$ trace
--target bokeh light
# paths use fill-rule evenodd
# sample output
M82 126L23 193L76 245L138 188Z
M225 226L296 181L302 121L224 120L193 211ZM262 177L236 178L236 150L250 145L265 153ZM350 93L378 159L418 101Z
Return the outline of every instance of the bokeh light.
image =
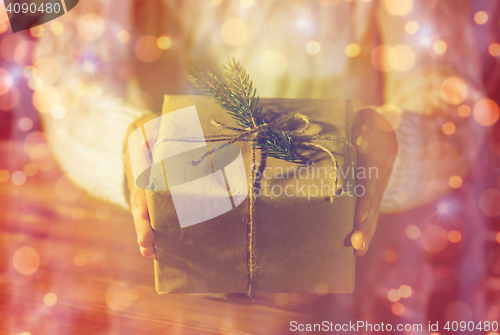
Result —
M52 306L56 304L57 302L57 295L51 292L45 295L43 299L45 305L50 306Z
M402 298L409 298L412 294L412 288L408 285L401 285L398 290Z
M445 229L440 226L436 225L428 225L424 230L422 236L423 246L426 251L432 253L436 253L440 252L446 248L448 241L448 234Z
M19 64L31 63L31 61L33 54L37 54L36 50L39 48L35 42L31 41L22 41L15 47L13 55L14 61Z
M64 108L60 106L54 106L51 111L51 114L53 118L57 119L61 119L65 116L65 112L66 113Z
M6 111L14 109L17 105L19 101L20 94L16 87L11 86L7 92L0 96L0 110Z
M21 171L15 171L12 175L11 179L14 184L19 186L24 184L26 181L26 175Z
M131 288L127 290L126 295L127 299L132 302L138 300L139 296L139 290L138 290L135 288Z
M172 43L171 39L169 37L165 36L160 36L157 40L157 45L160 49L165 50L169 49L171 47Z
M470 116L470 115L472 112L472 110L470 106L466 105L460 105L457 110L457 112L459 116L464 118Z
M329 293L329 285L325 282L321 282L315 285L315 292L318 294L325 294Z
M260 59L259 58L260 64L260 70L263 75L270 78L278 78L286 72L287 68L287 61L285 57L279 51L269 50L262 53Z
M485 24L488 20L488 14L484 11L477 11L474 16L474 20L476 24L481 25Z
M450 122L447 122L443 124L442 129L443 133L447 135L451 135L455 133L456 129L456 127L454 123Z
M279 293L275 295L274 300L275 304L280 307L282 307L286 306L289 302L289 295L286 293Z
M89 13L84 15L79 19L77 27L78 32L80 36L84 39L89 41L93 41L100 37L104 33L105 24L104 20L98 15L93 13Z
M389 301L394 302L398 302L401 298L401 296L399 290L395 289L392 289L388 291L387 297Z
M35 38L39 38L43 36L45 31L44 27L41 25L40 25L30 28L30 35Z
M119 42L124 44L128 42L129 42L131 37L129 32L125 30L120 30L117 34L117 38Z
M32 99L33 105L39 112L44 113L50 113L55 106L59 105L60 100L60 96L57 90L53 87L45 85L34 91L33 97Z
M32 163L28 163L24 165L23 170L24 174L29 177L32 177L36 175L38 171L38 169L36 165Z
M158 48L157 42L157 38L153 36L149 35L145 35L140 38L136 43L135 48L135 53L138 59L146 63L150 63L154 62L160 58L161 54L161 49Z
M80 267L85 266L88 262L87 256L85 254L81 253L80 253L75 256L74 261L75 265L79 266Z
M477 123L483 126L490 126L494 124L498 120L499 116L499 108L495 101L488 99L482 99L475 104L473 110L473 116Z
M127 292L128 290L125 284L114 284L109 287L106 292L105 296L105 300L109 308L114 311L122 311L130 306L131 302L127 297Z
M494 217L500 215L500 190L494 188L490 188L482 193L479 199L479 206L482 212L487 216Z
M0 96L8 92L11 87L12 87L13 81L12 77L8 71L2 68L0 68Z
M496 43L489 44L488 51L491 56L496 57L500 56L500 44Z
M461 187L463 182L461 177L457 175L453 175L455 176L451 176L448 181L449 186L454 189L457 189Z
M404 305L398 302L392 305L391 310L394 313L392 314L398 315L398 316L403 314L405 310L405 309Z
M110 211L108 207L104 206L101 206L96 209L96 217L101 220L105 220L109 218L110 214Z
M253 0L240 0L240 3L242 7L247 8L251 8L254 4L255 1Z
M411 69L415 64L416 57L415 53L412 48L407 45L401 44L390 49L388 56L389 63L392 68L397 71L401 72L405 72Z
M406 234L409 238L414 240L420 237L421 233L421 232L420 228L414 225L410 225L406 227Z
M55 184L55 191L58 197L63 201L69 202L73 202L77 200L82 194L81 189L75 185L73 183L67 176L64 175L59 178Z
M392 264L396 262L398 258L397 252L393 249L388 249L384 254L384 261L389 264Z
M389 58L388 56L391 49L391 47L387 45L379 45L372 51L371 56L371 62L375 69L382 72L387 72L391 70L391 66L389 63Z
M496 240L499 244L500 242L500 233L499 231L496 235Z
M448 233L448 240L452 243L459 243L462 239L462 234L457 230L453 230Z
M51 23L50 28L51 32L55 35L59 35L63 33L64 29L64 27L62 23L57 21Z
M390 14L398 16L403 16L407 14L412 10L413 6L413 0L386 0L385 2L386 8Z
M241 20L232 18L234 19L229 19L225 21L221 27L220 34L223 41L227 44L231 46L239 46L246 42L249 34L249 30L246 24Z
M84 218L85 216L85 211L83 208L79 207L76 207L72 209L70 213L72 218L76 220L80 220Z
M8 170L4 169L0 169L0 182L3 183L7 182L10 178L10 172Z
M315 55L319 53L321 50L321 46L319 42L315 41L311 41L307 43L306 48L307 53L311 55Z
M30 118L26 117L22 117L18 122L19 128L24 131L28 131L32 129L33 127L33 122Z
M27 246L20 248L16 250L13 256L12 263L15 270L22 274L26 275L30 275L37 271L39 267L40 263L40 257L38 253L34 248Z
M414 20L407 22L405 26L405 31L409 34L415 34L419 29L419 25L417 21L412 21Z
M36 70L36 76L42 80L45 85L50 85L55 83L59 79L60 73L60 68L58 64L55 59L51 58L42 58L36 62L34 66Z
M446 42L441 40L437 40L433 45L433 50L436 54L440 55L444 54L447 50L448 47Z
M355 43L351 43L345 47L345 54L349 57L355 57L359 55L361 51L361 47L357 44Z
M464 81L460 78L456 77L450 77L443 81L440 91L442 99L447 103L453 105L459 105L464 101L467 96L467 86Z

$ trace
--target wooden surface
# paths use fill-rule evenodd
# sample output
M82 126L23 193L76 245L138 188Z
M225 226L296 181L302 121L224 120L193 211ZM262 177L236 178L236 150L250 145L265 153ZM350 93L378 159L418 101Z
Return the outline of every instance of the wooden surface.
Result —
M144 258L140 255L130 213L124 210L90 197L65 183L63 174L50 155L39 164L47 171L40 171L21 185L15 185L11 180L0 184L1 269L0 286L0 334L7 334L95 334L272 334L289 333L289 321L313 321L312 312L300 312L313 304L317 296L302 297L287 295L258 297L254 303L242 296L214 297L191 295L158 295L154 288L153 260ZM0 146L0 169L21 170L30 160L22 145L4 141ZM17 265L14 255L22 247L31 247L40 256L40 265L33 274L21 274L16 268L30 267L29 257ZM51 306L54 301L47 298L47 293L54 293L58 301Z

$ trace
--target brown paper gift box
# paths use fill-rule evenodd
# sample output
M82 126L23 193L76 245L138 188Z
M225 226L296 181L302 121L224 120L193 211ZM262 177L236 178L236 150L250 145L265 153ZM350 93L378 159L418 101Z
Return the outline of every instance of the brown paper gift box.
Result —
M249 279L248 257L249 223L249 203L248 198L237 207L219 216L192 226L181 228L169 190L146 190L151 223L155 236L155 280L158 293L248 293L250 283L252 293L352 293L354 288L355 266L354 249L350 246L349 235L353 228L354 213L356 201L353 191L354 180L352 171L355 167L355 154L350 146L342 143L323 140L322 144L334 152L339 168L339 185L344 186L344 193L335 197L333 204L329 200L329 191L325 184L332 185L331 172L334 166L326 154L305 166L263 156L257 149L255 163L262 173L260 180L260 196L256 197L253 225L253 249L254 261L252 280ZM309 117L311 124L307 134L318 133L350 141L353 117L349 101L310 99L261 99L260 104L263 108L262 117L274 119L278 116L288 113L300 113ZM217 129L210 121L214 118L224 124L234 126L234 122L228 114L211 99L203 96L177 95L166 95L162 115L193 105L196 109L206 138L229 131ZM236 142L242 153L247 176L251 176L252 150L247 141ZM290 185L286 192L290 197L280 192ZM349 193L346 187L347 183L351 185ZM297 173L302 166L301 174Z

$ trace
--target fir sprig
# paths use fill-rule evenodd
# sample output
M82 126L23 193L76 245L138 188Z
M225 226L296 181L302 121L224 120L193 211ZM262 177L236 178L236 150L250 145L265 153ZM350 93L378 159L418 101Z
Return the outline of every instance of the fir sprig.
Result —
M246 71L236 59L229 59L224 67L224 72L227 78L227 82L222 81L213 74L207 69L201 66L194 66L187 72L187 77L200 92L215 99L218 104L228 112L238 125L247 130L257 128L262 125L257 118L262 111L262 107L258 107L259 98L256 93L256 90ZM268 156L288 161L295 161L297 158L297 151L292 137L286 131L267 128L258 134L257 139L251 144Z

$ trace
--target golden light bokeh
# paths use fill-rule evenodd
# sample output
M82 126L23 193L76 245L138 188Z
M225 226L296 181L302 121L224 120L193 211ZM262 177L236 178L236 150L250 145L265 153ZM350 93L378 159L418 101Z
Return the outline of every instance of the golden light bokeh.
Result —
M390 14L398 16L402 16L406 15L412 11L413 7L413 0L386 0L385 5L387 10Z
M482 193L479 199L479 206L481 210L486 216L493 217L500 215L500 206L497 204L500 204L500 190L494 188L490 188Z
M456 189L460 188L462 185L463 181L461 177L457 175L455 175L450 177L448 183L451 188Z
M45 85L34 91L33 97L32 99L33 105L39 112L44 113L50 113L55 106L59 105L60 100L60 96L57 90L53 87Z
M222 3L223 0L211 0L211 1L214 5L218 5Z
M453 230L448 233L448 239L450 242L455 244L460 242L462 239L462 234L457 230Z
M260 70L263 75L270 78L277 78L281 76L286 72L287 68L287 61L285 57L282 53L277 51L269 50L268 51L264 51L261 55L259 60Z
M249 8L253 7L253 6L255 2L254 0L240 0L240 2L241 6L245 8Z
M329 293L330 290L329 285L325 282L321 282L315 285L315 291L317 294L321 294L323 295Z
M492 126L499 118L499 108L495 101L488 99L483 99L475 103L473 110L473 116L477 123L483 126Z
M412 294L412 288L408 285L401 285L398 290L402 298L409 298Z
M428 225L424 230L422 236L423 246L426 251L432 253L436 253L440 252L446 248L448 241L448 234L444 228L438 225Z
M104 206L101 206L96 209L96 217L100 220L104 220L108 219L110 215L110 211L108 207Z
M122 284L115 284L110 286L107 290L105 295L105 299L106 303L111 310L116 311L122 311L129 307L131 303L131 301L127 299L127 289L126 285Z
M55 35L59 35L63 33L64 29L64 27L62 23L57 21L51 23L50 28L51 32Z
M80 253L75 256L74 261L75 265L79 266L80 267L85 266L88 262L87 256L85 254L81 253Z
M415 34L419 29L419 25L417 21L412 20L412 21L407 22L405 26L405 31L409 34Z
M396 262L398 258L398 256L396 251L392 249L388 249L384 254L384 261L389 264L392 264Z
M12 85L7 92L0 96L0 110L6 111L11 110L16 107L19 101L20 95L18 89Z
M388 57L390 50L391 52L391 47L387 45L379 45L372 51L371 56L371 62L374 68L379 71L383 72L387 72L391 70L392 68L389 62L389 57Z
M387 296L388 300L392 302L398 302L401 298L401 296L399 290L395 289L392 289L388 291Z
M317 0L318 4L323 7L333 7L338 5L343 1L341 0Z
M442 40L437 40L433 45L433 50L436 54L441 55L447 52L447 47L448 47L446 42Z
M59 79L60 73L60 69L59 65L55 59L51 58L42 58L35 63L34 66L36 70L36 76L42 80L43 84L47 85L51 85L55 83Z
M421 232L420 228L414 225L408 225L406 229L406 234L409 238L414 240L420 237L421 233Z
M476 24L481 25L485 24L488 20L488 14L484 11L477 11L474 16L474 20Z
M51 292L45 295L43 299L45 305L50 306L52 306L56 304L57 302L57 295Z
M221 27L220 32L221 37L224 42L225 43L231 46L239 46L243 44L247 41L249 35L249 31L248 27L245 22L241 20L232 18L234 19L229 19L225 21Z
M171 47L172 43L171 39L169 37L165 36L160 36L157 40L157 45L160 49L165 50L169 49Z
M288 294L286 293L277 293L279 294L275 294L274 301L277 306L282 307L286 306L289 302L290 299Z
M391 68L397 71L401 72L405 72L413 68L415 64L416 58L415 52L413 50L409 45L400 44L390 49L388 55L388 61Z
M398 316L403 314L405 310L405 309L404 305L398 302L392 305L391 310L394 313L392 314L398 315Z
M82 194L81 189L75 185L73 183L69 178L64 175L59 178L55 184L55 190L56 194L62 201L69 202L73 202L77 200Z
M36 68L34 66L28 65L23 68L23 76L28 79L33 78L35 75L36 77L37 72Z
M40 25L30 28L30 35L35 38L39 38L43 36L45 31L44 27L41 25Z
M19 248L15 251L12 259L12 263L15 270L20 273L24 275L30 275L36 272L40 265L40 257L38 253L34 248L27 246Z
M466 99L467 95L467 86L464 81L460 78L456 77L450 77L443 81L440 90L441 98L447 103L453 105L458 105L462 103Z
M59 106L54 106L51 111L51 114L54 119L61 119L65 116L66 112L64 108L63 107L58 105Z
M38 170L37 166L35 164L31 163L28 163L23 167L23 171L26 176L31 177L35 176L37 174Z
M139 296L139 291L135 288L131 288L126 291L126 298L130 301L132 302L138 300Z
M146 63L151 63L156 61L160 58L161 54L161 49L158 48L157 41L157 37L149 35L145 35L140 38L136 43L135 48L135 53L138 59Z
M131 37L129 32L125 30L120 30L117 34L117 38L119 42L124 44L128 42L129 42Z
M493 43L489 45L488 50L489 54L494 57L496 57L500 56L500 44L498 43Z
M43 86L43 82L40 78L36 77L29 79L28 83L28 87L34 91L41 89Z
M93 13L89 13L84 15L79 19L77 27L78 32L80 36L84 39L89 41L93 41L102 36L105 27L105 23L103 19L98 15Z
M456 127L454 123L450 122L447 122L443 124L442 129L443 133L447 135L451 135L455 133L456 129Z
M307 53L311 55L315 55L319 53L321 50L321 46L319 42L317 41L311 41L307 43L306 48Z
M470 115L472 112L472 110L470 106L466 105L460 105L457 110L457 113L459 116L464 118L470 116Z
M85 216L85 211L83 208L79 207L76 207L72 209L70 213L72 218L76 220L80 220L84 218Z
M15 171L12 175L11 177L12 181L14 184L19 186L24 184L26 181L26 175L21 171Z
M355 57L359 55L361 51L361 47L357 44L355 43L351 43L345 47L345 54L349 57Z
M7 182L10 178L10 172L8 170L4 169L0 169L0 182L3 183Z

